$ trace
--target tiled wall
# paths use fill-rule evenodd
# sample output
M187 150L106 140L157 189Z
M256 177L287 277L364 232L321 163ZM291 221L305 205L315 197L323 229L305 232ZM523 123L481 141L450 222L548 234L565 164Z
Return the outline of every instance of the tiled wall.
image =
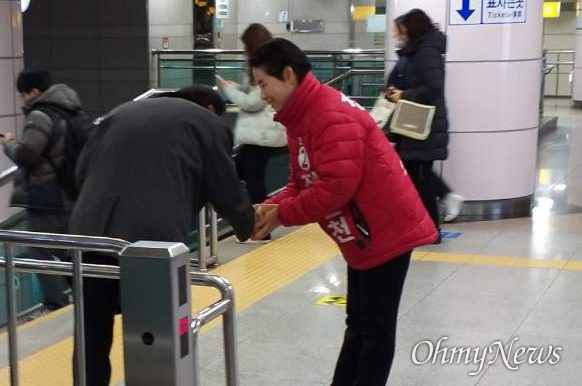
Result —
M42 67L52 71L56 81L66 83L78 91L85 109L91 115L101 114L147 90L149 85L149 54L147 4L146 0L85 0L81 2L66 0L52 0L48 1L34 1L24 17L25 66Z
M193 2L190 0L150 0L148 9L149 17L149 49L162 49L162 42L164 37L168 38L169 49L193 49ZM156 64L152 60L150 76L150 84L153 88L157 84Z
M21 104L15 85L15 80L18 73L22 67L22 20L20 12L20 3L13 1L0 1L0 132L8 132L15 133L17 129L22 124L23 118L20 108ZM8 217L15 211L11 208L7 208L12 190L12 185L9 184L4 186L0 187L0 222ZM4 153L0 147L0 173L13 165L11 161L4 156Z
M269 1L259 0L244 0L241 7L241 0L235 1L230 0L231 18L223 20L223 34L220 48L243 48L238 38L248 25L254 22L263 23L276 37L283 37L293 41L303 49L309 50L326 49L342 49L348 47L349 33L349 0L300 0L273 0ZM286 23L278 22L279 11L289 10L289 20L296 19L323 19L325 23L325 31L321 33L289 33L286 28Z

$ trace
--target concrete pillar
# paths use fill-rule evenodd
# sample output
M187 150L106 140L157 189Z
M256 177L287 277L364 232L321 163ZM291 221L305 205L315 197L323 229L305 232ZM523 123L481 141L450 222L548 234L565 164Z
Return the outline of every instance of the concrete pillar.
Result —
M542 40L543 36L542 0L515 0L503 2L484 0L395 0L388 3L387 20L386 67L388 72L397 60L391 36L392 19L414 8L421 8L437 23L448 39L448 50L446 56L446 102L448 107L450 126L449 158L442 166L443 176L453 189L470 200L484 203L512 199L529 203L535 187L541 75ZM505 4L505 10L490 8L499 3ZM506 17L495 17L499 12L504 12Z
M148 0L148 13L146 22L148 23L149 49L163 49L164 42L167 38L168 49L183 49L188 50L193 49L194 44L193 13L194 1L186 0ZM150 69L150 87L156 87L157 83L157 63L152 59ZM179 80L183 86L191 85L192 81L192 76L191 71L186 70L180 73L181 78Z
M23 119L22 113L20 108L21 104L15 85L15 79L23 67L23 55L22 22L21 6L19 1L0 1L0 132L9 132L16 133L17 128L21 127ZM0 188L0 219L6 219L10 211L7 207L11 191L11 184ZM3 152L0 152L0 172L4 171L13 164L5 157Z
M575 55L574 77L573 80L573 92L572 99L573 97L574 106L578 108L582 108L582 14L577 12L576 32ZM578 9L582 9L582 1L578 1Z

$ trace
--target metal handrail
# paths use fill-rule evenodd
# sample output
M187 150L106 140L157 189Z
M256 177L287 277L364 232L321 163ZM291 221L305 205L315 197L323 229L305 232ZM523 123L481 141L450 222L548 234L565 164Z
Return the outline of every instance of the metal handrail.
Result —
M302 51L313 61L317 61L321 57L329 58L332 64L331 72L335 75L338 69L337 63L343 61L357 62L359 57L374 57L383 56L378 62L384 62L385 49L361 49L350 48L341 50L308 50ZM199 50L201 49L185 50L168 50L152 49L152 56L155 63L157 84L159 87L161 83L162 56L188 56L193 59L197 56L211 56L214 62L208 69L218 70L217 61L217 56L222 55L226 56L231 55L244 56L245 52L241 50L209 49ZM341 58L345 55L345 59Z
M575 50L546 50L547 54L575 54Z
M124 240L113 238L61 234L34 232L6 230L0 230L0 242L23 246L30 246L44 248L75 249L90 252L121 253L130 243Z
M574 55L576 51L572 50L545 50L544 61L544 75L549 75L555 68L556 80L554 90L554 94L549 96L559 96L560 77L563 75L567 75L569 77L570 87L570 95L572 92L573 85L572 78L573 71L571 71L564 73L561 72L561 66L571 66L575 65L575 61L562 61L561 58L562 55ZM549 61L548 62L546 58L550 55L556 55L557 57L555 61ZM548 66L552 66L554 68L549 69ZM545 95L545 90L543 90L543 95Z
M178 49L169 49L165 50L161 49L152 49L152 56L164 54L173 55L222 55L220 54L229 55L244 55L246 51L237 49L194 49L190 50ZM372 55L376 56L385 54L385 50L381 49L364 49L348 48L350 49L336 50L306 50L302 51L308 56L315 55L328 55L332 56L343 55Z
M16 166L12 166L5 170L0 173L0 187L1 187L12 181L18 169L18 167Z
M15 273L14 245L73 250L72 266L74 307L75 317L75 349L77 353L85 353L84 330L84 311L83 288L82 257L83 251L95 251L109 253L120 253L130 244L123 240L110 238L33 232L0 230L0 242L4 243L5 259L5 281L7 285L7 314L11 386L18 386L18 354L16 325L17 327L16 295L14 285ZM79 354L75 365L79 379L79 386L86 385L85 359L83 355Z
M326 85L332 86L354 75L384 75L384 69L351 69L325 82Z
M8 248L5 258L0 257L0 268L5 268L7 275L7 282L9 309L9 357L11 380L11 386L18 386L18 363L14 298L14 271L32 273L112 279L120 279L120 268L116 266L66 262L13 258ZM191 272L190 281L192 285L213 287L219 290L222 298L192 316L191 330L193 335L193 345L197 348L197 340L201 327L219 316L223 316L223 329L227 386L238 386L238 367L236 353L234 293L232 285L224 278L217 275ZM77 240L79 244L77 250L96 251L122 252L129 243L123 240L71 235L43 234L30 232L2 231L0 235L0 242L4 242L7 248L10 243L40 247L64 247L70 249L72 240ZM82 311L83 301L81 292L79 297L75 297L75 333L83 333L83 327L78 331L76 326L83 323L83 318L78 319L78 308ZM79 384L84 385L84 356L80 354L77 360L78 371L81 370ZM197 355L195 351L194 373L199 373ZM200 379L198 375L194 380L194 386L198 386ZM25 244L25 234L28 234L30 243ZM82 340L83 335L78 335L75 344ZM54 244L49 245L49 236L54 238ZM82 351L76 351L82 354L85 348L81 345ZM80 289L75 285L74 291ZM9 233L16 233L12 237ZM104 246L109 245L109 250Z

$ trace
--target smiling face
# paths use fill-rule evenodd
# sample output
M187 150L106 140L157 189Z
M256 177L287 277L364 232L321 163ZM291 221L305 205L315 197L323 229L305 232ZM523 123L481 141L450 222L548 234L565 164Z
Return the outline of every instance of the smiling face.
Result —
M287 66L284 69L282 74L283 80L268 74L261 68L252 68L253 75L257 84L261 90L261 95L262 99L269 103L274 110L278 112L282 110L293 92L298 85L297 77L294 71L291 67Z

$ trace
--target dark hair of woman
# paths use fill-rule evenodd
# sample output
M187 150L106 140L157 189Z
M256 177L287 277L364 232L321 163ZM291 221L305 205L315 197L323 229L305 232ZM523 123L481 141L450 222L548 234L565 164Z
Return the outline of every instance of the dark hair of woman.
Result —
M406 34L410 43L413 43L425 34L437 31L438 29L428 15L423 11L419 9L412 9L407 13L396 18L394 22L399 31Z
M269 30L263 25L258 23L253 23L247 27L240 38L244 45L244 47L247 57L248 57L259 47L265 43L273 39L273 37ZM255 83L250 66L249 67L248 73L251 84Z

